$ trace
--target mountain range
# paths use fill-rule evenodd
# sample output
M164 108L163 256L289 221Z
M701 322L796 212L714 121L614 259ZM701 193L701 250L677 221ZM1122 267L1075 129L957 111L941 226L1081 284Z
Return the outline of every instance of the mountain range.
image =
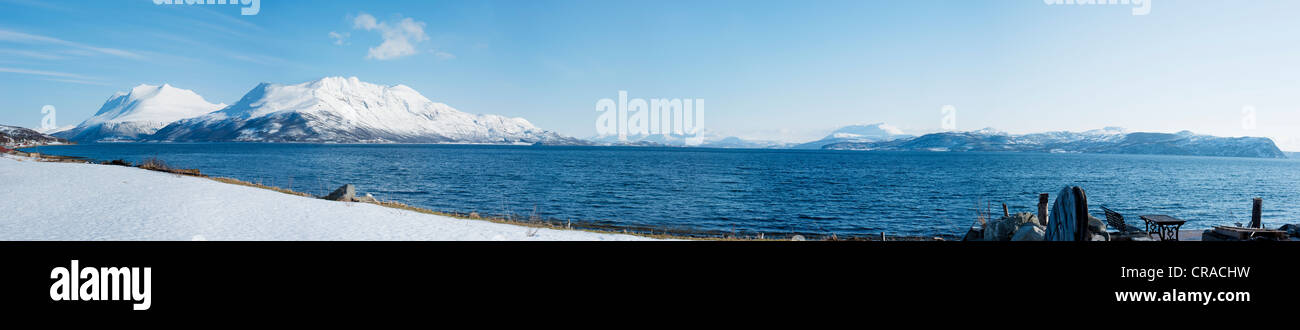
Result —
M742 139L738 137L719 135L711 131L705 130L692 136L676 134L632 135L621 141L616 135L598 136L587 138L596 145L617 146L675 147L733 148L763 149L784 148L789 147L794 144L774 141ZM687 139L694 139L692 142Z
M462 112L445 104L432 101L405 85L384 86L363 82L355 78L330 77L295 85L259 84L235 104L215 112L175 122L159 130L148 140L163 141L205 142L216 141L261 142L404 143L528 144L541 143L548 144L581 143L581 141L538 128L523 118L512 118L495 115L478 115Z
M772 148L905 151L991 151L1073 153L1123 153L1278 158L1288 157L1268 138L1243 137L1229 138L1194 134L1190 132L1168 133L1131 132L1114 127L1082 132L1053 132L1015 135L990 129L911 135L884 123L844 126L815 141L802 143L751 140L721 135L706 130L695 136L665 135L635 136L623 141L612 136L577 139L539 128L525 119L467 113L429 99L406 85L385 86L364 82L356 78L330 77L292 85L261 83L249 91L234 105L212 104L194 92L169 85L141 85L110 97L94 116L70 129L56 129L52 136L78 142L298 142L321 143L422 143L662 146L729 148Z

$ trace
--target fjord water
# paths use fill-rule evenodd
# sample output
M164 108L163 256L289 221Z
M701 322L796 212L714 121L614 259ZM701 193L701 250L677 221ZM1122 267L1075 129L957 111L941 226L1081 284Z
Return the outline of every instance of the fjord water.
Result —
M39 147L36 152L104 160L121 159L137 162L154 156L177 168L198 168L208 175L230 177L322 195L345 183L357 184L359 192L439 211L545 218L582 224L711 232L720 234L815 235L961 235L985 209L999 215L1002 202L1014 212L1035 212L1039 192L1055 194L1065 185L1079 185L1087 191L1094 216L1102 217L1101 205L1125 214L1131 225L1141 225L1140 214L1168 214L1188 221L1187 229L1249 222L1252 197L1263 197L1265 226L1300 222L1300 161L1270 159L1084 154L903 152L670 148L441 145L367 145L214 143L210 144L98 144Z

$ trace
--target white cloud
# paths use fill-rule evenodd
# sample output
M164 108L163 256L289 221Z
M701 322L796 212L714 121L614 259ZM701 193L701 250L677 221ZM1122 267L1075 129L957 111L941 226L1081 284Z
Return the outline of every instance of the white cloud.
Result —
M366 31L377 31L384 40L379 46L370 48L367 57L368 59L385 60L394 59L409 56L418 53L415 45L429 39L424 30L425 23L416 21L410 18L401 18L395 22L389 21L379 21L374 16L364 13L360 13L353 20L353 28Z
M99 81L99 78L85 76L77 74L62 72L38 70L18 68L0 67L0 73L10 73L28 75L40 76L42 80L69 83L89 85L95 85L108 86L109 84Z
M350 33L340 33L332 31L329 33L329 37L335 40L334 43L336 45L341 46L346 44L346 38L350 37Z
M0 67L0 73L11 73L33 75L62 78L81 79L95 79L92 78L76 74L60 72L36 70L17 68L10 68Z
M65 59L66 57L48 52L35 51L12 49L0 49L0 54L12 55L44 60L56 60Z
M128 51L111 48L98 47L64 40L56 38L13 31L0 29L0 41L6 41L33 44L48 44L64 46L92 52L133 59L145 59L141 55Z
M435 56L442 60L447 60L454 59L457 57L453 54L441 51L437 51L434 53L434 57Z
M50 78L46 79L43 79L48 81L68 83L85 85L104 86L113 86L112 84L94 81L81 80L75 79L65 79Z

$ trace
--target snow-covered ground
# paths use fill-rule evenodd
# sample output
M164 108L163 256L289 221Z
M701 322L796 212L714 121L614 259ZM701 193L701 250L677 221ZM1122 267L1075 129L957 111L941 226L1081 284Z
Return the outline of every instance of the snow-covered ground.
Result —
M0 154L0 240L646 240L638 236L534 228L432 215L383 207L371 204L337 202L294 196L256 188L227 184L205 179L117 166L42 162Z

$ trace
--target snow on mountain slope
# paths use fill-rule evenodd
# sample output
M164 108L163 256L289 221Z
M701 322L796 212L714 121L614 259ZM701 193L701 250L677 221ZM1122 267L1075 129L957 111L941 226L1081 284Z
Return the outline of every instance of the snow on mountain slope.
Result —
M91 142L135 141L154 133L159 129L175 121L210 113L226 106L222 104L213 104L208 102L195 92L165 84L158 86L141 84L128 92L119 92L108 99L97 113L74 128L56 133L56 136L74 141Z
M254 88L235 104L220 111L174 123L157 132L150 140L199 142L216 141L265 142L410 143L557 144L577 143L581 141L540 129L524 119L490 115L478 115L462 112L442 103L433 102L416 91L404 85L384 86L363 82L356 78L329 77L294 85L262 83Z
M46 129L33 129L33 130L43 134L51 135L70 130L77 127L77 125L69 125L65 126Z
M884 123L877 123L868 125L853 125L842 127L833 131L825 137L816 141L800 144L792 147L798 149L819 149L826 145L838 143L869 142L880 142L912 137L895 127Z

